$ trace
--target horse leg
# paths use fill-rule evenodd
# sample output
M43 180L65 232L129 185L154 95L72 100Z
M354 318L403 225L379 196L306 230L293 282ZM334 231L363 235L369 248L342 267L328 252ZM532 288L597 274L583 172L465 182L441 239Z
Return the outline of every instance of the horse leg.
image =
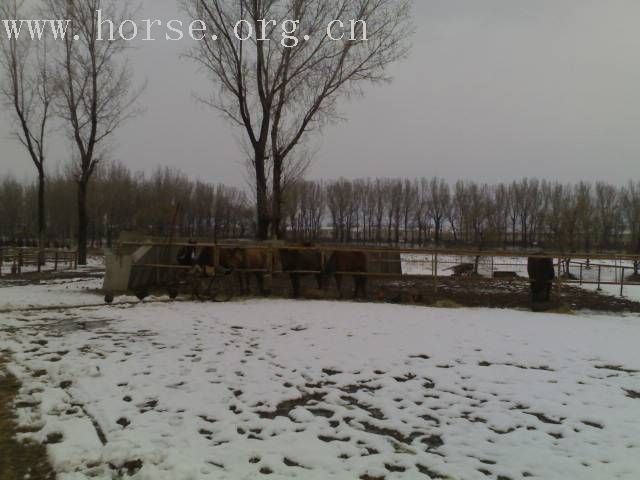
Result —
M545 300L545 291L546 287L545 282L540 280L536 279L532 285L532 299L534 303L540 302Z
M258 291L260 296L265 296L264 282L264 278L262 274L263 273L255 273Z
M238 288L238 292L240 292L240 295L244 295L244 287L242 284L242 273L238 272L234 272L233 275L232 281L235 283Z
M293 294L293 298L297 299L300 295L300 278L298 274L292 273L290 275L290 279L292 284Z
M366 299L367 297L367 284L368 280L366 276L359 276L357 280L357 290L359 290L359 294L360 294L362 299Z
M242 271L241 276L243 294L246 295L250 295L250 286L251 288L250 281L250 277L248 273Z

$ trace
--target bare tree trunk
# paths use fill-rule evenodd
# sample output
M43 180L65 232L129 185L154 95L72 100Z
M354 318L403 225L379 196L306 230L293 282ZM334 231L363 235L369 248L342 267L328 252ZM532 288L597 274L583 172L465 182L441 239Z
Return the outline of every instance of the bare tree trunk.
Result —
M41 266L44 262L44 250L46 246L46 229L45 194L46 182L44 169L40 168L38 170L38 226L37 224L38 232L38 238L40 253L40 257L39 259Z
M80 265L86 265L87 261L88 218L87 207L87 182L83 180L78 180L77 203L78 210L77 237L78 263Z
M55 96L51 76L51 67L48 60L48 46L46 41L40 41L36 49L20 39L11 39L0 39L0 90L0 98L13 107L13 122L16 128L15 132L19 141L27 151L38 172L38 194L37 235L40 252L39 262L42 263L46 238L45 194L45 145L48 133L48 125L51 115L51 106ZM11 1L0 3L0 18L20 18L24 2Z
M272 202L271 221L272 237L277 240L282 238L281 226L282 222L282 204L283 200L282 195L283 195L282 182L283 170L282 172L283 163L281 158L274 158L273 169Z
M267 240L269 236L269 227L270 223L268 203L267 186L267 180L265 170L265 154L257 150L255 157L256 181L256 199L257 221L257 227L256 234L258 240Z

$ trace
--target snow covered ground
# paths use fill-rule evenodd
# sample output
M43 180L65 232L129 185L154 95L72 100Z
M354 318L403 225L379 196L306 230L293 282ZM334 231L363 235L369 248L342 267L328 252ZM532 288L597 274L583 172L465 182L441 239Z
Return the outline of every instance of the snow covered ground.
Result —
M635 316L541 315L517 311L474 309L440 309L372 304L275 300L254 300L223 304L185 302L74 308L58 311L22 311L0 314L0 349L11 352L10 369L23 383L15 406L25 435L46 443L52 462L63 480L91 478L106 479L128 472L138 479L336 479L381 478L388 479L454 478L633 479L640 478L640 318ZM12 288L0 288L0 311L8 304L100 302L100 294L83 291L95 279L79 282L24 286L20 296Z
M58 272L65 275L65 278L54 279L46 278L40 280L17 276L9 277L0 277L0 311L31 308L64 306L93 305L103 303L104 295L99 292L103 285L104 264L100 257L90 257L87 266L81 266L76 269ZM137 300L132 296L121 296L116 299L119 304Z
M40 284L25 284L19 280L0 286L0 310L21 308L44 307L62 305L78 305L95 304L101 302L101 296L87 294L93 292L102 287L102 278L85 278L79 277L72 279L47 281Z
M625 285L623 289L624 298L626 298L633 301L640 302L640 285ZM620 295L620 285L602 285L600 293L604 295L619 297ZM593 284L583 284L582 288L593 291L597 291L597 285Z
M82 271L83 269L92 268L103 266L104 262L102 257L98 256L89 256L87 260L87 267L78 266L78 271ZM73 262L66 259L62 259L63 255L61 255L57 267L59 272L72 270ZM35 273L38 272L38 266L34 263L27 263L20 268L21 274ZM54 261L48 257L48 258L45 264L41 266L40 271L43 272L47 272L51 273L55 271L56 266ZM11 270L11 264L5 261L5 262L2 266L2 275L5 276L10 274Z

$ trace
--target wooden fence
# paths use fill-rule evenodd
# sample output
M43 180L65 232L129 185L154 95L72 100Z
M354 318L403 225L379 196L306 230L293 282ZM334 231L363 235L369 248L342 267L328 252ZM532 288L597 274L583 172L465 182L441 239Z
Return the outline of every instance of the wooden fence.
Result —
M77 268L77 251L57 249L20 248L4 247L0 249L0 277L4 275L20 275L24 273L40 273L44 271L57 271L63 269L73 269Z
M196 248L214 248L214 264L218 265L220 249L231 248L264 250L268 260L263 268L240 270L246 272L263 273L268 275L291 274L317 274L321 271L283 271L276 259L280 250L314 251L322 253L323 264L334 251L361 252L367 254L369 265L367 272L336 272L337 274L377 278L431 279L436 290L441 280L454 274L462 281L472 281L479 276L497 280L528 281L527 258L553 258L557 273L555 282L559 290L563 284L594 285L600 291L604 285L619 285L620 296L624 296L624 289L628 286L640 286L640 278L628 278L628 274L635 272L634 263L640 263L640 255L602 253L566 252L542 252L538 251L411 248L322 244L307 246L286 244L277 242L255 243L244 242L226 243L195 243ZM194 247L193 243L139 242L122 242L115 248L132 251L141 246L157 247L157 260L138 265L158 270L174 268L173 262L166 263L166 256L158 252L175 251L182 247ZM472 265L472 275L456 274L455 268L465 264Z

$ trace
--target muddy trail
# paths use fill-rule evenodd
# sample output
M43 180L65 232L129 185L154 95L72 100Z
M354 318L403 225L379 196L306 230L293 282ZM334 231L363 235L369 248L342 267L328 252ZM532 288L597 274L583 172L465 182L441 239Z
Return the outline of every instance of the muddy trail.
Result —
M48 462L46 446L33 442L21 442L16 439L16 434L21 433L17 425L13 405L14 400L21 386L17 379L5 370L6 359L0 352L0 480L21 480L25 479L36 480L52 480L57 477Z
M531 309L530 289L528 281L499 281L481 278L467 279L448 278L438 280L437 291L431 281L388 282L377 286L379 295L392 302L434 305L450 303L467 307L475 307ZM554 288L549 307L550 311L587 310L599 312L626 313L640 313L640 303L629 299L602 294L571 285L563 285L558 289Z

